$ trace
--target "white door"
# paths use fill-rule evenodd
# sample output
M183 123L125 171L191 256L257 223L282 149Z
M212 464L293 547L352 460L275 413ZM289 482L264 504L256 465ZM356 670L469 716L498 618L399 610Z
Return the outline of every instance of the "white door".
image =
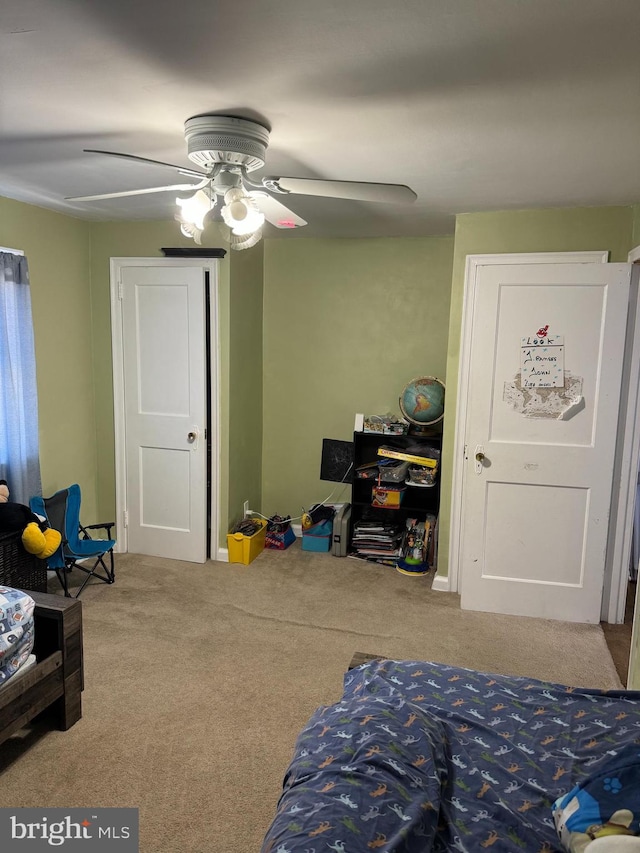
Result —
M207 515L206 424L207 399L206 384L205 274L201 267L155 266L124 266L121 271L124 400L125 410L126 482L129 551L201 563L206 560Z
M631 268L629 264L536 264L483 266L478 272L473 308L461 526L461 605L466 609L585 622L598 622L600 617Z

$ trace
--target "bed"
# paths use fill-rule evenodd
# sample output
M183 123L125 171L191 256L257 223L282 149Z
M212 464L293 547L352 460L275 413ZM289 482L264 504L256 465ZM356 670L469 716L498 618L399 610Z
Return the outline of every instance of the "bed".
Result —
M623 834L638 834L640 754L640 692L586 690L524 678L485 673L432 662L373 660L346 672L342 699L334 705L317 709L297 739L276 814L263 842L262 853L371 853L424 853L428 851L531 851L535 853L582 849L607 824Z
M0 744L19 730L41 713L46 712L58 729L67 730L81 718L81 694L84 685L83 677L82 612L80 600L29 590L28 595L34 600L34 642L33 649L35 660L23 671L19 671L0 686Z

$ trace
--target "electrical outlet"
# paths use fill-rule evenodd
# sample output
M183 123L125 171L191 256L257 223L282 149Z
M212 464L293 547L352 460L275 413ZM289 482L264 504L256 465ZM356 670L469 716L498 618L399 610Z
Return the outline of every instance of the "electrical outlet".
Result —
M243 508L243 512L244 518L247 518L249 514L249 502L247 499L244 503Z

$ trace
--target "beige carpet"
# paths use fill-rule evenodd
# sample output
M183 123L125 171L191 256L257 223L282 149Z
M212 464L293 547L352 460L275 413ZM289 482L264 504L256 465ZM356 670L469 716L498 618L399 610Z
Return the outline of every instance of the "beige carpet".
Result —
M85 630L85 686L82 720L65 734L38 726L0 747L0 806L139 806L142 853L247 853L258 852L275 807L297 732L318 704L334 702L340 695L343 675L356 651L398 658L426 659L490 671L536 677L576 685L610 688L621 686L600 627L460 611L457 595L430 592L431 578L409 578L388 568L301 551L298 543L285 552L264 552L250 567L209 562L205 566L132 555L118 556L116 585L91 585L82 595Z

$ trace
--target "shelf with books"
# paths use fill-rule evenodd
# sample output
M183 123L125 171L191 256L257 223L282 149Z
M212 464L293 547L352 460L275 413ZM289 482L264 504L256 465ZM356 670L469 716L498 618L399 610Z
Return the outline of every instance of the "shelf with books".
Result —
M433 557L440 496L439 464L442 440L442 430L434 430L426 435L383 436L360 432L354 432L354 477L352 485L352 508L350 534L350 551L353 556L390 565L396 564L407 550L409 531L426 522L426 537L428 541L428 553ZM429 476L418 477L413 483L407 471L407 461L412 467L419 461ZM404 469L398 469L401 480L393 482L393 472L387 466L399 466L404 462ZM389 502L380 502L388 492Z

